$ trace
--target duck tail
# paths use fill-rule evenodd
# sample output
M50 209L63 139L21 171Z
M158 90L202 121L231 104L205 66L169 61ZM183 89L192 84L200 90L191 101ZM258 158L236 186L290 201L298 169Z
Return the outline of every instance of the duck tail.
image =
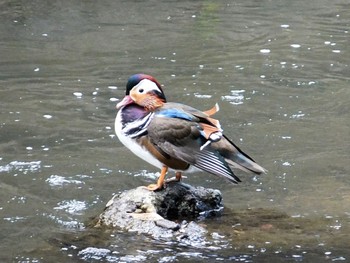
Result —
M267 171L267 170L258 164L249 156L245 153L237 146L224 135L223 136L233 147L235 149L228 154L225 154L224 156L227 162L228 163L232 166L242 170L246 172L252 172L256 174L260 174L268 172Z

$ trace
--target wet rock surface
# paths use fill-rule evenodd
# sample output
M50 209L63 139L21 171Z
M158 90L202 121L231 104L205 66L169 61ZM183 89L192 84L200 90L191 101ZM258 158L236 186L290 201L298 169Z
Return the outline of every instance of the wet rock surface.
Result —
M205 242L206 229L202 226L194 221L189 221L195 219L202 219L208 217L220 216L223 210L221 191L214 189L209 189L201 187L194 187L181 183L172 182L168 184L165 190L153 192L141 187L125 191L116 195L108 202L104 211L100 216L95 226L118 227L133 232L148 234L156 238L174 238L181 240Z

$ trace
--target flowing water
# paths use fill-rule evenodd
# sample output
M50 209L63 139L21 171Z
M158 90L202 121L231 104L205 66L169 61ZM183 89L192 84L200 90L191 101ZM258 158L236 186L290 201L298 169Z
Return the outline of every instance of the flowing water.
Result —
M349 159L350 63L350 5L348 1L276 1L110 1L36 1L0 0L0 262L210 262L214 261L271 262L292 261L319 262L350 261L350 164ZM208 241L200 244L184 244L176 240L156 240L147 236L115 230L90 230L87 225L91 218L99 214L114 193L153 182L158 171L131 154L114 136L115 103L123 97L126 79L137 72L152 74L163 84L168 100L182 102L206 111L218 101L221 111L217 114L227 135L269 171L266 175L256 176L237 171L243 182L236 187L214 176L203 173L190 174L185 183L220 189L224 199L225 211L222 217L203 221L208 231Z

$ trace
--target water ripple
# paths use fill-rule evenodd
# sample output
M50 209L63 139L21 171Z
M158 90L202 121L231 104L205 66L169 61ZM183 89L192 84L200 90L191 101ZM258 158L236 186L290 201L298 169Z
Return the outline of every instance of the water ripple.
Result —
M25 174L28 172L35 172L41 169L41 161L32 161L28 162L24 161L13 161L8 164L3 166L0 166L0 172L4 172L17 171L23 172Z

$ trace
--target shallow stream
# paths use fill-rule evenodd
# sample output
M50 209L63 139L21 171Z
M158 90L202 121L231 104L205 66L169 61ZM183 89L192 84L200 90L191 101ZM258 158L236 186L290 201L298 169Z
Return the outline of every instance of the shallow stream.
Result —
M350 3L345 1L251 1L35 1L1 0L0 8L0 262L208 262L218 261L265 262L326 262L350 260L350 132L349 122ZM270 172L259 177L236 171L243 182L235 187L212 175L201 173L187 175L186 183L220 189L224 199L225 211L223 217L201 221L208 231L207 242L186 244L178 240L155 240L150 237L121 231L88 229L87 224L103 210L104 206L114 193L154 182L158 171L133 155L118 142L113 130L116 103L123 97L126 79L139 71L153 75L163 84L168 100L184 103L206 111L218 101L221 111L215 116L220 119L226 135Z

